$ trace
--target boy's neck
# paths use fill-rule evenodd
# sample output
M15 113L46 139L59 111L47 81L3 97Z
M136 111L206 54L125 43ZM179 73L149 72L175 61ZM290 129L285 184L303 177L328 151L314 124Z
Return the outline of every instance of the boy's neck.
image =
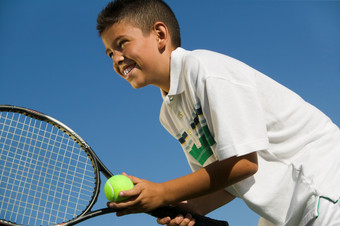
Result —
M172 48L167 51L168 52L163 52L163 54L166 54L166 62L165 60L166 67L165 67L166 69L164 73L161 77L158 84L155 84L157 87L161 89L163 93L167 95L169 93L170 87L170 73L171 67L170 69L171 61L171 53L176 49L172 47Z

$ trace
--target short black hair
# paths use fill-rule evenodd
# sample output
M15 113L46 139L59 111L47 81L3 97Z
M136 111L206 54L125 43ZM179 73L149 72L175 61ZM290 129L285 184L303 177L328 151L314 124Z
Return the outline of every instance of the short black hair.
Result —
M168 28L170 34L173 47L177 48L181 46L180 28L176 17L171 9L164 1L160 0L116 0L107 4L107 5L100 13L97 18L97 29L100 37L104 31L111 26L124 20L130 22L135 26L141 29L144 34L149 34L152 29L154 24L159 21L164 23Z

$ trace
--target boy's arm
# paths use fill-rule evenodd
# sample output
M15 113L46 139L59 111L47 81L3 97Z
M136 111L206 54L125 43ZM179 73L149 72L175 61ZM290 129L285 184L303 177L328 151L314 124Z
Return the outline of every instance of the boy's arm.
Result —
M205 215L222 206L230 202L235 199L235 196L234 196L228 192L223 189L222 189L213 193L196 198L188 201L192 207L194 213L200 214L201 215Z
M134 177L130 177L135 184L134 188L128 191L124 191L119 194L121 196L127 196L131 197L129 200L119 203L110 202L108 206L115 209L123 209L117 212L118 216L134 213L147 212L161 206L165 206L185 200L189 200L215 192L240 181L256 173L258 167L257 164L257 156L256 151L252 153L238 157L233 157L220 161L215 162L197 171L182 177L162 183L154 183Z
M191 174L163 183L165 190L165 201L170 204L179 201L192 199L204 195L210 194L249 177L256 173L257 169L257 154L255 152L244 156L234 157L220 161L217 161Z
M194 213L201 215L205 215L222 206L232 201L235 197L228 192L222 189L213 193L193 199L186 202L182 202L176 205L177 206L184 209L189 213ZM190 225L195 221L190 214L186 216L179 215L175 218L171 219L170 217L166 217L157 219L157 223L163 225Z

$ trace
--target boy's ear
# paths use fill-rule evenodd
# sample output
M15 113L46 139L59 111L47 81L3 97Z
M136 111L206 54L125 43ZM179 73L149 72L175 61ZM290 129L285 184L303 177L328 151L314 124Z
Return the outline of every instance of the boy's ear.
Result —
M157 39L159 49L164 49L164 48L169 40L170 40L169 32L167 26L162 22L156 22L154 25L154 31L156 35L156 41Z

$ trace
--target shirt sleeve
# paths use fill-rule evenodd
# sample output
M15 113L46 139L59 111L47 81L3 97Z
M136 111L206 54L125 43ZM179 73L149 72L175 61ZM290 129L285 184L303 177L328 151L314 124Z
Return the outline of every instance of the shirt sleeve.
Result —
M221 77L210 77L206 79L203 101L206 106L203 107L204 114L207 119L208 125L211 129L216 142L215 152L220 160L221 160L235 156L240 156L248 154L252 152L268 149L269 145L263 111L257 90L254 86L251 85L238 83Z

